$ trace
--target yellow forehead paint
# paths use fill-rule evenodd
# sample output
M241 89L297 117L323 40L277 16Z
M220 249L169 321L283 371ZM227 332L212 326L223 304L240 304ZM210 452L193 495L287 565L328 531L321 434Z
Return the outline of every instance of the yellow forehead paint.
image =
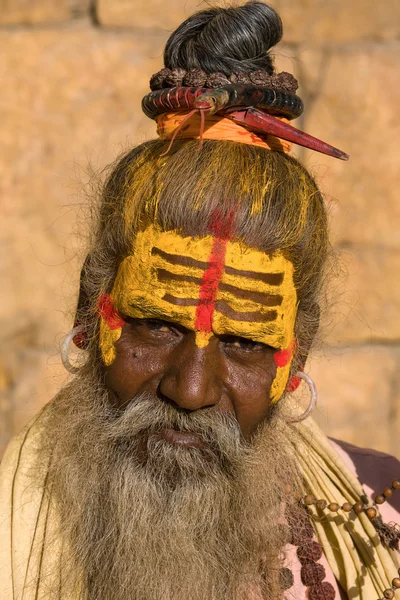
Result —
M293 264L278 251L269 255L223 236L209 235L197 238L184 237L173 231L162 232L152 225L137 234L133 246L132 255L124 259L119 268L111 295L111 303L120 314L136 318L159 318L175 322L195 332L195 342L200 347L204 347L212 336L227 334L246 338L263 343L277 349L274 358L277 370L271 391L271 402L276 402L283 394L289 375L293 351L294 327L297 310L297 296L293 281ZM118 321L110 327L102 315L100 331L100 347L105 365L111 364L115 357L115 343L121 335L122 326Z

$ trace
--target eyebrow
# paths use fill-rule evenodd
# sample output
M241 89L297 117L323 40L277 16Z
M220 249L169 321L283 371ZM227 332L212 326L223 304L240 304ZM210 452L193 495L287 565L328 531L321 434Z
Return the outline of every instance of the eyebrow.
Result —
M252 271L239 270L225 265L224 268L224 272L230 275L234 275L263 282L273 286L278 286L282 284L284 277L284 273L264 273ZM209 267L209 263L197 260L190 257L168 253L156 247L153 247L151 253L162 258L167 262L173 265L192 267L200 269L204 271Z

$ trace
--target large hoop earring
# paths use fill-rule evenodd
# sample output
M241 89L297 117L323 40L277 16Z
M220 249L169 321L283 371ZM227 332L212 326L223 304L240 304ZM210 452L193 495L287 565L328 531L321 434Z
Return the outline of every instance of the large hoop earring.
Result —
M317 403L318 396L315 384L311 377L302 371L298 371L295 376L301 379L305 380L309 387L311 394L311 399L308 407L303 413L296 417L289 417L285 420L290 423L295 423L300 422L306 419L311 413L314 409Z
M61 358L64 368L72 374L77 374L81 370L77 367L73 366L69 360L69 356L68 355L71 342L76 335L84 331L83 325L78 325L71 330L66 336L62 344L61 349Z

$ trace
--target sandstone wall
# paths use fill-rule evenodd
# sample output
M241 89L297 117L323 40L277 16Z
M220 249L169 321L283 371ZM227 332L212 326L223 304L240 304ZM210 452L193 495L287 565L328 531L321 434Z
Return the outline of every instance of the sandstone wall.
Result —
M161 67L162 48L170 31L189 13L203 5L196 0L81 0L0 0L0 115L1 264L0 353L0 453L6 443L56 391L67 380L59 359L59 343L71 327L87 217L86 196L91 175L89 163L99 170L125 148L154 135L154 125L140 113L140 99L148 90L148 77ZM398 200L399 126L396 113L400 102L399 70L400 66L400 3L396 0L373 2L366 0L274 0L273 4L282 14L286 34L277 54L278 67L293 72L302 82L301 94L307 107L300 126L351 154L349 164L300 150L298 156L319 179L331 211L333 241L341 259L333 270L336 277L329 294L333 307L325 321L324 346L313 356L309 369L320 391L319 421L329 434L400 455L398 442L400 430L400 204Z

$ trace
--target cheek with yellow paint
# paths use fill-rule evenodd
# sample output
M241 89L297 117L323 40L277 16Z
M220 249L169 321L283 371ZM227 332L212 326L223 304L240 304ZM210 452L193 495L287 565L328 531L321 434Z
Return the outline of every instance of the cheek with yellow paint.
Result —
M115 344L121 336L124 321L118 310L116 308L112 296L104 293L100 298L98 304L98 310L100 318L99 345L104 364L107 366L111 365L115 359L116 355Z
M274 360L276 367L276 375L272 384L270 393L271 403L274 404L280 399L284 392L288 381L291 367L293 360L293 356L295 348L295 338L293 338L288 347L288 348L275 352L274 356Z
M103 318L101 318L100 323L100 343L99 343L103 361L106 366L110 366L114 362L116 355L115 344L120 337L122 332L122 327L116 330L112 330L107 324Z
M270 393L271 402L276 402L284 392L289 375L293 355L294 341L294 327L297 309L297 296L293 281L293 265L279 251L269 255L230 240L217 240L211 235L198 238L184 237L173 231L163 232L151 226L136 235L132 254L121 263L110 298L110 307L101 311L100 336L100 347L104 363L109 366L115 358L115 343L122 333L123 319L118 320L120 315L127 315L134 318L149 318L165 320L176 323L194 332L196 345L201 348L206 346L213 335L226 335L242 337L263 343L277 349L275 355L276 373Z

